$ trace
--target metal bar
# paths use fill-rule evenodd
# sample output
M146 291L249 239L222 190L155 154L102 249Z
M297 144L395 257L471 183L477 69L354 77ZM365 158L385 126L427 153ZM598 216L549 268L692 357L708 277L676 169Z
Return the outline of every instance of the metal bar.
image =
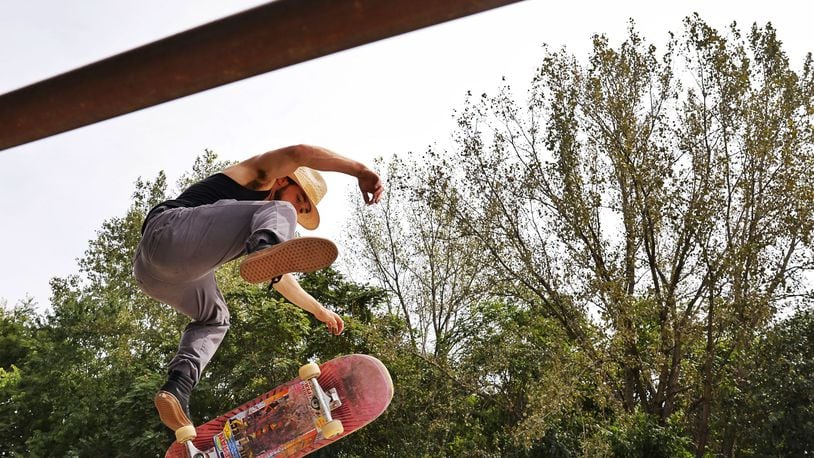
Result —
M232 16L186 31L0 96L0 150L19 145L253 76L371 42L519 1L515 0L277 0Z

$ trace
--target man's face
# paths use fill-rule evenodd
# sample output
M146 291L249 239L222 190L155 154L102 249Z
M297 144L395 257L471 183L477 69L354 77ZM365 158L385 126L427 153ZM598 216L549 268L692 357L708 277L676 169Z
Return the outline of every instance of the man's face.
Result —
M311 212L311 205L304 191L295 183L289 180L287 184L280 188L275 194L274 199L276 200L287 201L293 205L298 214L303 214Z

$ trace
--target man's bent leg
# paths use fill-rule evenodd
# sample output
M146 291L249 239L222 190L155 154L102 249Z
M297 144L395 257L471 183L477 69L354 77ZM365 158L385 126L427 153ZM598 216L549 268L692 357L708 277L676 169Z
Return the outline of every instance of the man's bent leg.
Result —
M156 299L171 305L177 310L193 319L183 333L178 352L171 361L168 380L155 396L155 404L163 423L175 432L179 443L194 438L195 430L189 414L188 406L190 394L200 378L202 372L213 356L223 339L229 327L229 314L225 301L216 284L214 273L211 272L196 281L178 284L166 283L148 276L137 259L135 269L140 285L145 292Z
M193 322L188 325L183 334L178 352L170 363L168 380L161 388L155 398L155 404L162 422L176 433L177 440L182 443L195 437L194 427L188 408L190 394L200 378L201 373L212 357L222 341L229 327L228 323L214 323L208 324L197 322Z
M224 264L246 253L246 246L257 234L272 233L278 242L288 240L293 237L296 226L296 212L288 202L268 201L245 201L223 200L214 204L191 208L180 208L168 210L149 223L141 244L143 260L152 277L171 283L180 283L194 280Z
M217 287L214 276L214 268L245 253L246 241L254 232L270 233L279 241L293 237L296 224L296 215L292 206L284 202L221 201L216 204L193 208L182 208L169 210L149 223L134 260L134 273L142 289L153 298L168 304L194 320L185 330L177 353L171 362L168 380L156 396L155 403L163 422L175 432L180 442L195 436L188 409L189 395L226 334L229 326L229 313L224 299Z
M297 223L295 208L290 203L281 201L271 201L260 207L256 210L252 216L250 230L250 234L246 241L247 251L250 253L263 246L269 246L292 239L294 236Z
M291 272L310 272L329 266L337 257L338 251L333 242L321 238L311 237L293 238L297 222L295 210L290 204L283 202L274 202L280 205L261 207L252 217L252 232L247 241L247 251L250 255L241 263L240 270L241 276L250 283L275 282L281 275Z
M150 276L141 259L137 259L134 268L139 285L143 291L153 298L167 304L193 320L186 328L182 336L178 351L170 363L170 372L175 371L180 372L192 379L196 385L204 369L218 348L228 330L230 314L225 300L217 285L214 272L210 272L195 281L183 283L169 283Z
M211 359L220 345L229 327L229 323L218 322L210 323L205 323L194 321L189 324L184 331L179 346L178 352L169 364L169 371L182 373L190 377L196 385L204 369Z

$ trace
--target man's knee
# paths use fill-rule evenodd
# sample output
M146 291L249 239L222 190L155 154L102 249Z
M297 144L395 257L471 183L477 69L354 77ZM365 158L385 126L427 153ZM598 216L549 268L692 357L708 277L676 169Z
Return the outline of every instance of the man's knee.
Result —
M220 292L212 278L211 282L207 285L196 288L191 288L186 291L185 297L186 301L191 307L186 308L186 315L199 324L207 326L228 326L230 321L230 314L225 299Z
M273 201L272 204L274 203L276 212L284 219L292 224L296 224L297 216L296 210L292 204L286 201Z
M294 206L288 202L282 201L270 201L261 207L255 214L252 223L253 231L260 229L268 229L273 231L284 241L293 237L297 222L297 215Z
M194 318L197 323L204 326L224 326L228 328L230 325L230 314L228 310L225 306L216 306L202 311L199 316Z

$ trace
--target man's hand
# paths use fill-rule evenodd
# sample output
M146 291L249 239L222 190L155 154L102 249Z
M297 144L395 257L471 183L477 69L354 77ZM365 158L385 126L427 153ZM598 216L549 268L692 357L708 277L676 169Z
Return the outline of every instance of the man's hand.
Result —
M320 321L325 323L330 333L335 335L339 335L343 332L344 328L344 323L340 316L324 307L314 316Z
M379 177L376 173L369 169L365 168L358 176L359 187L362 193L365 203L369 205L379 202L383 191L383 186Z
M344 322L337 314L324 307L309 294L303 290L292 274L288 273L283 275L279 282L273 284L273 288L281 294L288 300L299 307L315 316L320 321L325 323L328 329L332 334L337 335L341 334L344 329Z

